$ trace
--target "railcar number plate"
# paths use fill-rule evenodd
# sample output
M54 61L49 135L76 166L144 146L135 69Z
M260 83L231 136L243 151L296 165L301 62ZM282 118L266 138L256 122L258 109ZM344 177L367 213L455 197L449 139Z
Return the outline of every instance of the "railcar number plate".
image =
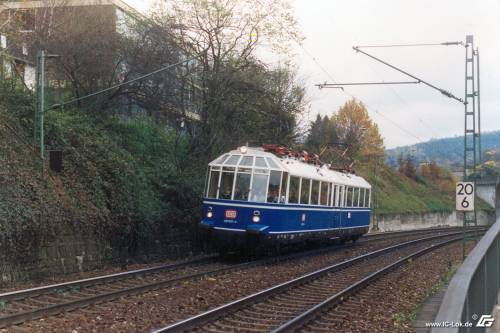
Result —
M225 218L228 219L236 219L237 217L237 211L235 210L226 210L225 213Z

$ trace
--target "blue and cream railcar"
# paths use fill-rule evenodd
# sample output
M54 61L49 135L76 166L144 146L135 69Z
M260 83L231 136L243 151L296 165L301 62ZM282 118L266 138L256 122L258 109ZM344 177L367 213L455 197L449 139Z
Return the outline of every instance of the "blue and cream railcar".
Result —
M281 157L258 148L241 147L219 157L209 164L203 209L203 219L200 225L209 231L212 240L219 248L231 248L258 243L271 245L275 244L301 242L305 240L324 239L336 237L355 240L369 230L370 217L371 185L361 177L333 170L325 165L321 166L305 163L294 157Z

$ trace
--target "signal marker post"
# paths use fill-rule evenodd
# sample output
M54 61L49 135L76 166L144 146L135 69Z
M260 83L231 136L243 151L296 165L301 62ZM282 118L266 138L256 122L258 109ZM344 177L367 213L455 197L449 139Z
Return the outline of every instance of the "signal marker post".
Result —
M457 212L463 212L463 258L465 259L466 228L467 226L467 212L475 212L475 186L474 182L456 182L456 208Z

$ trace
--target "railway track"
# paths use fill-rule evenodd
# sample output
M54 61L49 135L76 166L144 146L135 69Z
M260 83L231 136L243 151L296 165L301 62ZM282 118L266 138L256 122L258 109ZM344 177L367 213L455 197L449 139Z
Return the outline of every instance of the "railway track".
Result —
M409 260L461 239L461 232L457 232L444 235L429 236L380 249L327 267L235 301L155 331L155 333L166 332L211 332L215 333L230 332L283 332L302 331L304 325L308 324L308 331L315 333L315 329L325 327L326 323L321 323L316 326L309 324L320 314L341 302L384 274L402 265Z
M22 323L31 320L81 308L91 305L114 300L122 297L146 292L170 286L188 280L200 279L209 276L213 276L260 265L276 263L324 253L341 248L353 246L352 244L334 246L278 257L235 264L230 264L218 261L216 256L183 262L176 264L159 266L58 284L0 294L0 328ZM399 232L369 235L359 242L363 243L378 240L393 239L430 233L450 232L450 228L407 232Z

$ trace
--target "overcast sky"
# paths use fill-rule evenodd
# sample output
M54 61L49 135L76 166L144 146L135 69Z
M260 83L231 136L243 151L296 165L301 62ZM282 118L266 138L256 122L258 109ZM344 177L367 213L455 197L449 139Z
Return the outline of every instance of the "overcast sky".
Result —
M479 48L481 63L481 103L483 131L500 130L500 0L408 0L404 1L392 0L291 0L302 32L306 38L302 48L296 47L296 61L300 70L300 74L307 86L311 107L308 117L313 120L317 114L331 115L350 97L336 89L318 90L313 84L330 82L388 81L406 81L411 79L352 50L353 45L384 44L429 43L452 41L464 41L467 34L474 35L475 46ZM350 87L347 92L363 101L368 107L370 115L378 125L388 148L424 141L434 138L463 135L464 117L464 106L423 85ZM365 49L369 52L421 78L462 98L464 94L464 48L456 46L433 46L412 48ZM150 1L125 0L130 4L143 11L147 10Z

